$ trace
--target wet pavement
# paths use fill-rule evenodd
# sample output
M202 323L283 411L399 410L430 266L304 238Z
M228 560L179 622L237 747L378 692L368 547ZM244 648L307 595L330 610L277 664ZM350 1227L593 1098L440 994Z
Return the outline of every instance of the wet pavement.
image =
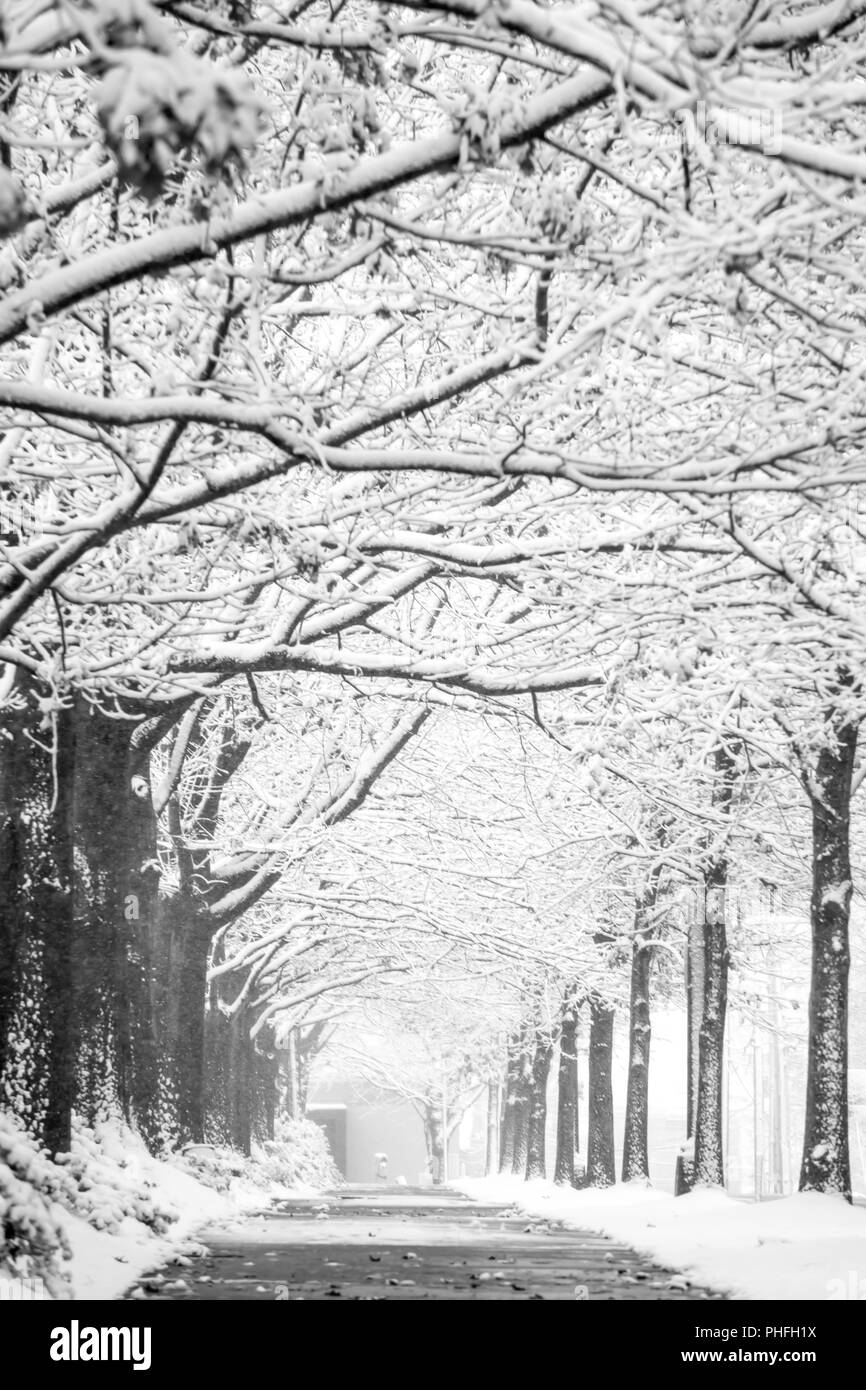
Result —
M563 1229L559 1223L528 1217L501 1203L483 1203L446 1190L347 1186L314 1199L296 1198L200 1234L208 1252L141 1278L125 1297L138 1299L299 1301L324 1299L357 1301L404 1300L701 1300L721 1298L719 1293L691 1286L687 1279L601 1234Z

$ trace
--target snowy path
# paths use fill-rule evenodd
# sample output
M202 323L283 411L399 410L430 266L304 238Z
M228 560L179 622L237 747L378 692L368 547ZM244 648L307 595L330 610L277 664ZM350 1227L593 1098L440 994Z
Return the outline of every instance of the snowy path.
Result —
M126 1297L208 1300L342 1299L357 1300L404 1299L557 1299L707 1299L720 1295L684 1286L685 1281L609 1238L591 1232L567 1231L542 1220L533 1221L500 1203L479 1202L453 1192L348 1186L316 1199L297 1198L229 1226L212 1228L201 1233L210 1253L186 1268L171 1267L143 1281Z

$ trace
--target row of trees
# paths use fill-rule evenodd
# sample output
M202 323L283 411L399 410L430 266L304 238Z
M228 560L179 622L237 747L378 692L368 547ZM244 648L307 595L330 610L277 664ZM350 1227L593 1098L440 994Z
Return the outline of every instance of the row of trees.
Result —
M52 1150L68 1147L71 1114L118 1108L158 1146L220 1129L244 1146L257 1123L249 1095L273 1095L267 1069L285 1032L316 1026L320 998L431 968L429 952L464 935L481 962L509 961L521 1005L505 1031L535 1030L532 1070L541 1076L550 1047L527 1002L552 969L566 1002L589 999L602 1047L611 961L628 938L635 1056L644 1048L656 901L667 877L697 884L706 910L693 934L695 1175L719 1180L721 1062L728 966L726 891L733 870L758 858L768 814L778 857L811 862L812 994L803 1186L848 1193L846 1051L851 805L863 704L861 377L863 217L859 207L862 5L816 5L568 12L517 0L494 17L473 0L432 4L308 6L275 20L269 7L93 0L19 7L6 21L0 147L3 552L0 565L2 940L0 1074L5 1100ZM536 929L490 921L465 901L442 924L411 882L400 932L389 931L395 903L313 871L444 708L528 729L558 750L562 783L577 788L568 876L602 805L613 823L605 874L627 884L629 930L598 915L583 928L542 898ZM629 1175L640 1172L645 1059L630 1090Z
M798 1052L806 1041L796 1013L808 972L810 806L789 769L768 759L767 729L759 763L757 725L724 757L707 758L683 745L660 745L650 760L647 740L628 737L625 779L609 744L606 768L588 772L528 712L525 721L487 731L480 717L460 714L467 747L452 724L443 736L434 726L404 752L400 780L426 788L408 829L399 791L366 806L340 832L338 853L352 879L399 910L423 916L433 883L437 911L427 931L449 924L452 900L464 925L448 955L417 992L410 1019L380 999L350 1008L326 1047L325 1060L382 1096L392 1093L438 1115L447 1104L452 1132L461 1121L462 1107L493 1087L488 1114L502 1117L501 1138L487 1156L510 1172L597 1184L649 1178L648 1129L654 1104L667 1117L678 1109L668 1071L653 1087L650 1053L653 1008L683 1008L689 1063L683 1072L686 1154L679 1185L724 1182L723 1111L726 1018L729 997L740 1019L760 1022L765 990ZM612 1050L616 1016L623 1020L628 1055L623 1152L619 1163L614 1156ZM576 1145L575 1040L579 1017L588 1058L587 1114L580 1144ZM824 1182L831 1153L824 1128L804 1156L803 1184ZM556 1153L544 1150L551 1067L559 1071ZM452 1071L434 1041L445 1018L455 1065ZM847 1105L839 1111L841 1160L846 1161ZM785 966L768 978L765 964L768 947ZM781 911L787 924L784 942L777 940ZM586 1168L574 1172L577 1146ZM667 721L656 716L655 738Z

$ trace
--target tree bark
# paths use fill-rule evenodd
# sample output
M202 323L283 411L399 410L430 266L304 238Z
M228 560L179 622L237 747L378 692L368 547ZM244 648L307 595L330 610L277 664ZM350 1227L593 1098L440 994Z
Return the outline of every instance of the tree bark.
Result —
M486 1133L485 1176L491 1176L496 1173L498 1164L499 1103L499 1084L495 1081L489 1081L487 1087L487 1120Z
M511 1173L516 1176L525 1177L529 1152L529 1133L531 1098L531 1040L528 1030L521 1035L518 1072L516 1081L513 1114L513 1139Z
M703 1017L705 982L705 900L706 886L704 881L695 886L695 896L688 922L685 950L685 986L687 1025L686 1130L693 1152L697 1107L700 1049L700 1034ZM678 1154L675 1177L675 1195L685 1195L693 1186L693 1158L686 1161Z
M72 963L72 1002L76 1051L76 1110L88 1124L115 1113L137 1126L150 1144L156 1143L158 1124L157 1053L154 1027L150 938L157 894L156 831L146 761L132 749L133 721L112 717L82 699L75 706L75 756L72 794L76 861Z
M229 1021L228 1029L229 1033L228 1065L229 1137L233 1147L246 1155L250 1154L252 1141L255 1074L253 1043L250 1037L250 1025L245 1009L241 1008Z
M301 1117L300 1090L300 1081L298 1061L298 1050L296 1030L292 1029L288 1034L286 1053L286 1075L287 1079L286 1094L286 1104L288 1113L291 1119L295 1120Z
M604 1187L614 1185L616 1180L613 1112L612 1071L613 1030L615 1011L602 1000L594 998L591 1002L591 1017L589 1047L589 1119L587 1143L586 1187Z
M158 904L154 936L154 988L161 1071L163 1141L173 1147L204 1141L206 1126L206 1027L207 977L213 930L211 922L191 893L182 889Z
M723 1186L725 1181L722 1135L724 1062L724 1042L727 1002L728 951L726 933L726 897L728 866L726 849L721 848L706 867L703 922L703 966L704 978L703 1007L699 1039L699 1065L695 1116L693 1186ZM723 817L730 818L736 784L736 762L731 747L721 743L715 754L716 779L712 802Z
M726 852L717 853L705 872L704 951L704 986L703 1009L699 1041L699 1068L696 1112L693 1181L695 1186L725 1186L722 1136L724 1057L724 1041L727 1001L728 953L726 934L726 894L728 867ZM726 817L730 816L735 787L736 765L732 751L725 745L720 745L715 756L717 777L713 798L716 808Z
M648 1146L648 1098L651 1032L650 983L653 960L652 943L655 932L650 916L656 903L658 876L657 870L636 900L630 987L629 1058L622 1170L622 1181L649 1181Z
M557 1115L557 1140L554 1181L559 1184L576 1185L575 1155L578 1145L577 1121L578 1117L577 1040L578 1008L571 1002L565 1004L562 1012L559 1057Z
M851 787L858 735L858 724L838 718L830 724L831 744L820 750L809 786L812 814L812 882L811 905L812 953L805 1130L799 1188L803 1190L838 1193L851 1201L851 1182L848 1128L848 1030L849 919L852 888L849 839Z
M527 1138L527 1158L525 1174L527 1180L546 1178L546 1154L545 1135L547 1115L547 1087L554 1045L550 1038L539 1038L536 1044L529 1079L529 1096Z
M445 1137L443 1131L441 1099L437 1097L425 1105L424 1114L424 1127L426 1147L432 1170L433 1182L437 1185L442 1184L444 1177L444 1147Z
M70 1150L75 1057L70 984L73 926L72 909L73 855L71 794L74 753L74 724L69 709L42 720L37 701L48 694L20 675L0 721L0 1016L0 1101L38 1142L54 1153Z
M724 1161L722 1140L724 1043L727 1001L728 954L726 936L726 899L727 861L719 858L707 872L706 906L704 929L704 948L705 974L704 1005L699 1044L699 1073L696 1118L693 1181L695 1186L724 1186Z
M506 1055L506 1070L500 1124L499 1173L512 1173L514 1169L514 1158L517 1112L522 1064L522 1040L520 1034L514 1034L508 1039Z
M253 1062L255 1083L253 1091L252 1136L257 1141L273 1140L275 1136L275 1123L277 1092L278 1068L276 1047L272 1028L267 1024L260 1032L253 1045Z
M685 967L687 1012L687 1133L690 1138L694 1135L697 1110L700 1046L700 1033L702 1020L705 985L705 901L706 885L703 881L696 889L695 903L688 926Z

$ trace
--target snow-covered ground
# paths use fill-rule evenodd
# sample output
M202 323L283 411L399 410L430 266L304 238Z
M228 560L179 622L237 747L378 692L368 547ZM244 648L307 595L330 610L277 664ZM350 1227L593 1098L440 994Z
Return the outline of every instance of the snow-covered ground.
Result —
M677 1198L639 1185L623 1184L606 1190L576 1191L546 1182L526 1183L510 1176L484 1179L463 1179L449 1185L477 1199L509 1202L528 1214L563 1221L567 1226L603 1232L686 1274L690 1280L744 1299L788 1300L866 1299L866 1210L830 1196L803 1194L756 1204L733 1199L719 1191L705 1190Z
M140 1137L118 1121L105 1122L93 1130L76 1127L72 1153L53 1163L5 1116L0 1116L0 1233L0 1283L26 1281L26 1294L9 1291L8 1296L110 1300L118 1297L143 1274L166 1264L176 1265L178 1281L191 1258L204 1251L194 1237L199 1228L233 1222L245 1213L270 1206L272 1200L293 1195L315 1195L319 1188L303 1180L305 1176L328 1183L334 1174L321 1131L306 1122L292 1122L285 1142L268 1144L254 1151L252 1161L230 1151L201 1146L196 1152L159 1159L150 1155Z
M109 1229L99 1229L90 1221L66 1211L61 1218L71 1249L70 1274L73 1298L105 1300L119 1297L140 1274L170 1262L178 1262L178 1278L182 1276L183 1262L203 1248L191 1238L200 1227L267 1203L269 1194L245 1180L242 1171L220 1192L170 1161L152 1158L139 1138L118 1126L99 1134L106 1195L121 1191L129 1197L142 1192L151 1193L162 1217L155 1226L130 1214L110 1222Z

